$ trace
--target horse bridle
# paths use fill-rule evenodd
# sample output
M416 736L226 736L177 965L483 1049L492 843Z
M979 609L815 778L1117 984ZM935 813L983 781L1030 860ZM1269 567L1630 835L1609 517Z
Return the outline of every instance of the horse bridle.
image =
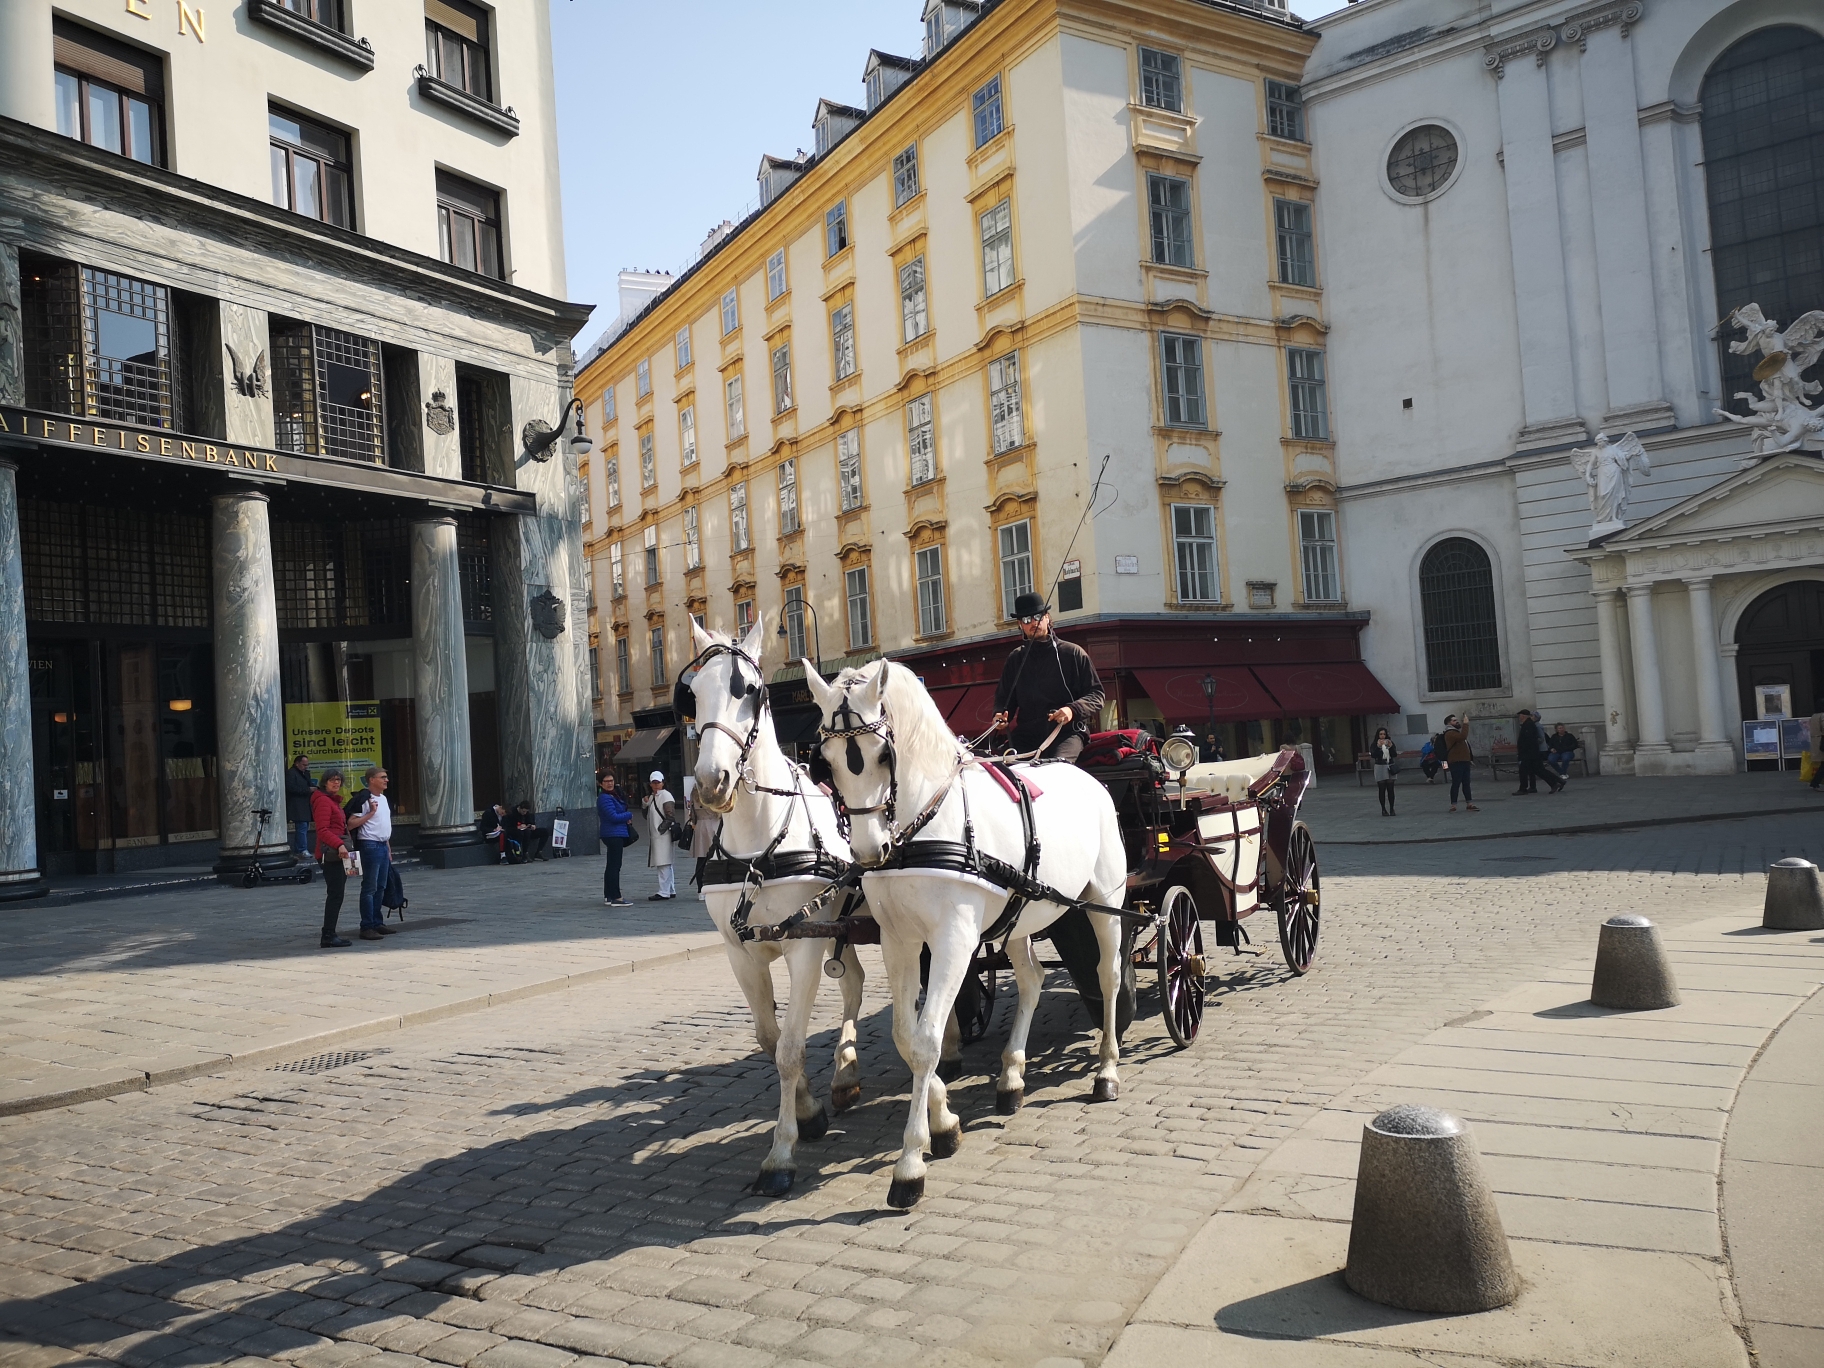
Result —
M883 756L889 772L889 785L885 802L865 807L850 807L837 791L832 794L835 801L850 817L883 813L891 831L895 819L897 796L897 757L891 725L884 711L873 722L863 723L852 706L846 689L832 718L840 725L819 725L820 746L837 739L846 740L845 763L851 774L860 775L866 765L856 738L862 735L876 735L883 743Z
M787 797L798 796L796 790L783 790L756 783L752 773L750 757L759 736L761 719L770 704L769 691L758 663L736 645L717 642L706 648L688 663L680 673L673 700L674 715L681 722L686 716L695 720L694 691L686 681L688 676L718 654L731 656L730 694L738 705L751 698L755 701L753 719L744 737L728 725L714 720L697 722L699 734L715 731L725 735L737 744L736 781L752 792ZM744 683L741 667L743 662L753 670L755 681Z

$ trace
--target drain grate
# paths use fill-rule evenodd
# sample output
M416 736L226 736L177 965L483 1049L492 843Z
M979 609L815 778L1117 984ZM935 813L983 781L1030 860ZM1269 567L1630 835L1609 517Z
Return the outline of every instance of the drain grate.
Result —
M356 1051L333 1051L273 1066L267 1071L314 1075L368 1060L386 1052L378 1050Z

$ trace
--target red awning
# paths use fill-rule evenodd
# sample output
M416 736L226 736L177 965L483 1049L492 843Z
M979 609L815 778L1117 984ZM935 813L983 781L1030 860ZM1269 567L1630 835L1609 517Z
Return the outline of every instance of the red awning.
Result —
M963 701L971 686L967 684L932 686L927 691L940 712L946 716Z
M1204 693L1202 682L1206 675L1214 678L1213 719L1217 722L1250 721L1282 717L1282 710L1246 667L1231 666L1189 670L1135 669L1133 675L1169 723L1195 724L1210 720L1212 703Z
M1256 665L1251 668L1281 705L1285 717L1345 716L1399 713L1399 705L1361 661L1310 665Z
M947 711L947 721L952 731L974 737L987 730L993 719L996 684L979 683L970 686L960 702Z

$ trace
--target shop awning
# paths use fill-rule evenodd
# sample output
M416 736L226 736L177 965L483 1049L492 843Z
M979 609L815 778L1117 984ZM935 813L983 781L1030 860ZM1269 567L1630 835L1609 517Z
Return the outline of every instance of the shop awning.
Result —
M1400 712L1399 705L1361 661L1310 665L1257 665L1251 668L1280 704L1286 717L1353 716L1369 714L1394 714Z
M1213 720L1219 722L1264 720L1282 716L1282 710L1247 667L1230 666L1188 670L1136 669L1132 674L1169 723L1194 725L1210 720L1212 701L1206 698L1202 682L1207 675L1214 679Z
M802 742L814 740L822 719L822 712L817 706L806 708L789 708L774 713L774 724L777 742L783 747L789 747Z
M675 732L675 727L666 727L638 730L613 758L613 763L617 765L638 765L650 762Z

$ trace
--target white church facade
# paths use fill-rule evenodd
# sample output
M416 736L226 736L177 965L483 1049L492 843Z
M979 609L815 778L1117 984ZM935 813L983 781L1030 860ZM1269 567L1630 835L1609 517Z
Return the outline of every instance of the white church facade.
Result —
M1406 712L1395 732L1437 731L1446 713L1470 711L1488 727L1528 706L1548 721L1595 728L1607 773L1728 773L1741 762L1742 719L1756 716L1756 684L1783 683L1799 716L1824 708L1824 478L1810 374L1793 373L1818 352L1803 315L1824 308L1824 8L1814 0L1619 0L1606 4L1367 0L1326 17L1302 87L1323 187L1316 206L1348 607L1370 611L1363 655ZM1791 339L1778 364L1729 315L1752 302Z

